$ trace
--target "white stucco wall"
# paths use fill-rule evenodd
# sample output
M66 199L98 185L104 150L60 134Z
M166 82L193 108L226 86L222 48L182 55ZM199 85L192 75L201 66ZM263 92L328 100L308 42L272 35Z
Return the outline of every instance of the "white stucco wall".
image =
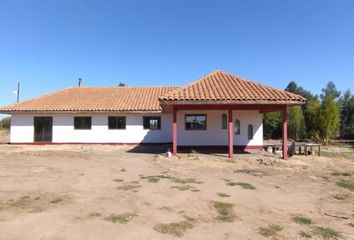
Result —
M167 143L172 142L172 114L168 113L156 114L147 114L138 113L134 114L109 114L111 116L126 116L126 130L108 130L108 114L79 114L74 115L70 114L39 115L25 114L12 114L10 143L29 143L33 142L34 137L33 116L53 116L53 142L56 143L152 143ZM227 129L222 129L222 114L228 112L224 111L179 111L177 115L178 131L178 145L183 146L194 145L192 146L205 145L228 145L227 133ZM239 118L241 127L241 135L234 135L234 145L249 146L258 146L263 144L263 136L262 117L264 116L257 111L233 111L233 119ZM207 130L185 130L185 125L184 120L185 114L207 114ZM92 116L92 130L74 130L73 122L74 116ZM161 116L161 130L143 130L143 116ZM252 124L254 129L254 136L252 140L248 140L247 132L248 124Z
M187 111L179 111L177 114L177 141L179 146L187 146L191 145L195 146L212 145L228 145L228 129L222 129L222 114L227 114L227 111L213 110L202 111L192 110ZM234 134L234 145L239 146L258 146L263 145L263 127L262 122L263 114L259 113L259 111L233 111L233 120L238 119L240 120L240 124L241 130L239 135ZM207 130L185 130L185 114L207 114ZM248 124L253 124L254 136L252 140L248 140Z
M28 143L33 142L34 137L33 116L53 116L53 142L56 143L141 143L158 143L171 142L172 136L171 126L172 124L172 114L157 114L110 114L109 116L126 116L126 129L118 130L108 130L108 115L106 114L81 114L71 115L67 114L43 115L34 115L26 114L20 115L16 114L12 115L11 135L10 139L11 143ZM143 116L161 116L161 130L147 130L143 129ZM74 130L74 116L92 116L92 128L89 130Z

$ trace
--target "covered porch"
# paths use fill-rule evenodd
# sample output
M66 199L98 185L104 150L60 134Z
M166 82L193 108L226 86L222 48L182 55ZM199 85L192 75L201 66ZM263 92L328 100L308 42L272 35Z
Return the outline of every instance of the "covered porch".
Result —
M205 131L206 134L202 135L198 138L194 137L195 141L205 142L205 137L219 139L217 146L228 146L228 155L229 159L234 159L234 152L236 148L253 149L261 149L263 144L263 129L261 132L261 144L255 145L249 144L251 140L246 144L243 145L238 138L246 138L238 133L240 126L246 126L243 124L238 126L234 124L239 120L239 115L242 111L244 114L258 113L257 117L262 123L263 113L268 112L278 111L282 113L282 158L286 160L288 156L287 151L288 144L287 141L287 104L212 104L208 104L174 104L169 106L169 109L173 112L172 127L172 151L173 155L177 155L178 152L179 142L187 142L182 139L178 142L179 133L182 138L187 136L181 132L186 130L194 123L189 123L188 120L194 116L201 117L208 114L190 114L193 113L204 113L213 111L217 113L220 125L216 127L214 126L216 121L207 124L207 118L199 121L205 121L205 130L204 125L191 130ZM226 130L217 132L212 129L220 126ZM251 128L247 128L249 135L251 130L253 135L253 124ZM223 139L223 138L228 140L225 145ZM203 146L206 148L215 146ZM185 147L182 143L180 147ZM244 133L245 129L242 130Z

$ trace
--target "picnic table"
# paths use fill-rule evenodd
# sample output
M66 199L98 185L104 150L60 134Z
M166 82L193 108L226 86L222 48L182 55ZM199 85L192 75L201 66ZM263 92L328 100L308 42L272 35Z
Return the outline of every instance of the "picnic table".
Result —
M298 154L302 154L302 153L306 156L308 155L309 151L309 149L312 154L313 152L313 148L317 148L318 157L319 155L320 157L321 149L321 145L317 143L299 142L294 142L288 141L288 149L293 148L293 153L296 154L296 150L298 150ZM263 149L266 151L271 150L273 154L276 154L277 150L281 149L282 148L282 144L281 141L277 141L271 140L270 141L266 141L264 145L263 144Z

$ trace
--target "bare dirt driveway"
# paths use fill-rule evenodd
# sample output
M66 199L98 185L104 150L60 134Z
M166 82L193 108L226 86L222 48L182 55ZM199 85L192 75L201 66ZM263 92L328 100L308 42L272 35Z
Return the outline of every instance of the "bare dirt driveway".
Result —
M236 155L233 163L224 157L216 155L182 154L177 157L167 158L160 155L135 152L130 146L99 146L86 145L64 146L20 146L0 145L0 239L192 239L354 239L354 151L350 148L331 148L323 152L327 157L311 156L307 157L297 156L286 161L259 154L248 154Z

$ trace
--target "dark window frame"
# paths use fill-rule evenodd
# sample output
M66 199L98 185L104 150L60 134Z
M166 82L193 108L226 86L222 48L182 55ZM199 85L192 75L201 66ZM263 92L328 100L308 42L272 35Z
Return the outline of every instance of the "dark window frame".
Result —
M222 129L224 130L228 129L228 115L224 113L224 115L223 113L221 118L222 120Z
M143 129L146 130L161 130L161 116L143 116ZM151 122L150 122L151 120L155 120L159 121L157 123L157 128L151 128ZM149 127L147 127L147 122L145 121L149 120Z
M252 124L249 124L248 127L248 140L253 140L254 134L254 129Z
M240 135L241 133L241 123L239 119L235 119L234 123L235 135ZM236 132L236 129L236 121L238 124L238 128Z
M74 117L74 130L91 130L92 128L92 117L90 116L76 116L78 117ZM89 118L89 127L83 126L86 124L83 122L83 118L84 119L88 120ZM78 126L78 124L82 124L82 126ZM80 119L82 120L79 120Z
M107 118L108 124L108 129L111 130L125 130L126 128L126 116L108 116L108 120ZM111 120L109 120L114 118L118 120L116 120L117 127L112 127L111 124ZM123 119L124 127L120 128L118 126L119 122L118 122L119 120L117 119Z
M187 131L191 130L193 131L196 130L207 130L207 114L185 114L185 130L189 130ZM205 117L205 121L204 128L193 128L187 127L187 117L193 117L193 115L196 119L199 115L199 117L201 116Z

